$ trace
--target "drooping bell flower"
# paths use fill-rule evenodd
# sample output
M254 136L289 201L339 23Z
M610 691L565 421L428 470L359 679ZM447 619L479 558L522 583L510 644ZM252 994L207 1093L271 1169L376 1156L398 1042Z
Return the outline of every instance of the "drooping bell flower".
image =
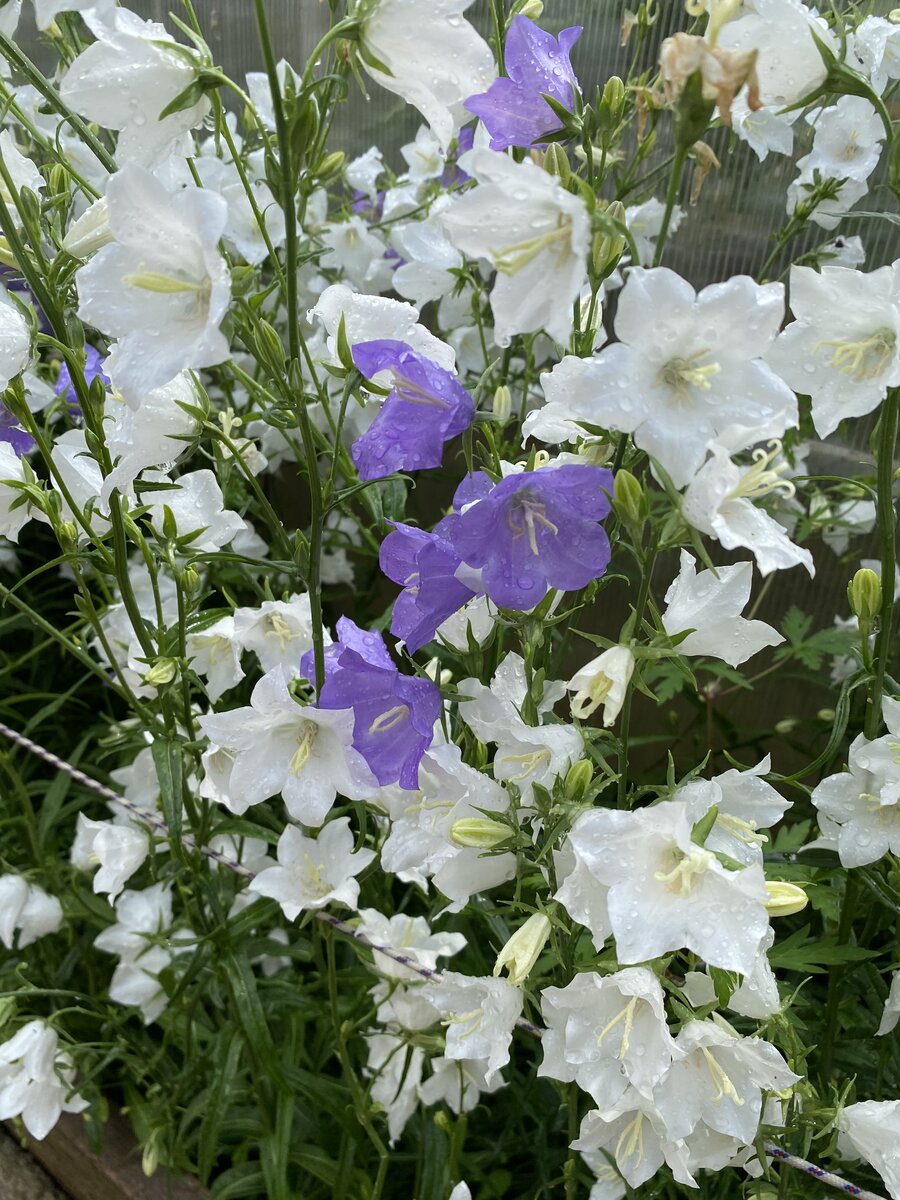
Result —
M325 650L325 680L319 695L318 706L328 709L350 709L354 712L353 746L363 757L381 786L397 783L410 791L418 788L419 763L432 741L441 703L439 690L430 680L403 675L393 662L379 633L362 630L349 618L343 617L337 623L338 640ZM301 660L301 671L308 678L315 678L313 652L309 651Z
M481 569L484 591L498 606L527 612L540 602L551 587L568 591L579 590L604 573L610 558L609 540L598 522L608 514L614 478L608 470L587 465L565 465L509 475L494 486L488 495L464 509L450 532L449 539L467 566Z
M359 371L369 379L388 373L391 390L371 426L352 446L352 457L362 480L381 479L395 471L423 469L440 466L445 442L463 432L474 419L474 402L453 373L414 351L403 341L379 340L360 343L352 347L353 360Z
M510 23L504 53L507 76L496 79L486 92L471 96L463 103L466 109L480 118L491 135L490 149L501 152L512 146L529 147L539 142L542 136L559 129L560 121L543 96L548 95L568 109L572 108L580 89L568 55L582 34L582 27L571 27L561 31L558 40L519 13Z

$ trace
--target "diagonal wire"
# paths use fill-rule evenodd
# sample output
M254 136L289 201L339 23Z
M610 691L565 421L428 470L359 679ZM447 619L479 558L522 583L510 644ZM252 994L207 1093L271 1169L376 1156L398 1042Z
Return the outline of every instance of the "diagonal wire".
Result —
M169 836L169 829L162 818L142 808L19 732L0 722L0 734L109 801L120 806L146 825L165 836ZM441 982L443 978L441 972L424 966L411 957L393 948L374 941L345 921L319 909L314 914L315 918L338 932L405 967L427 980ZM775 1159L859 1200L885 1200L880 1195L859 1187L809 1161L794 1155L772 1143L765 1142L764 1152ZM183 835L182 842L190 849L197 850L211 860L246 879L255 879L255 874L236 860L206 845L199 846L190 835ZM546 1030L522 1017L516 1020L516 1027L540 1038Z

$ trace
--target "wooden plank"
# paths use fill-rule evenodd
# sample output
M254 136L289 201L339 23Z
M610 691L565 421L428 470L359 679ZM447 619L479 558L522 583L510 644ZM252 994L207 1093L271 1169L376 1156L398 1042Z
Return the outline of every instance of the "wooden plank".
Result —
M140 1150L128 1123L119 1113L113 1113L105 1127L102 1152L99 1156L91 1150L84 1132L84 1122L78 1115L64 1114L52 1132L42 1142L26 1137L25 1142L32 1155L72 1200L205 1200L209 1194L196 1181L176 1176L160 1167L150 1179L142 1171ZM10 1121L7 1126L16 1138L19 1133Z

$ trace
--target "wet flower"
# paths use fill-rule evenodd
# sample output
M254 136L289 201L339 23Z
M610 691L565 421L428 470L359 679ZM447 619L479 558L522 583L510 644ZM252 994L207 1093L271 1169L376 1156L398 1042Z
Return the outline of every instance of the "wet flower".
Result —
M487 495L464 509L451 531L449 540L467 565L481 570L484 591L496 605L526 611L540 602L550 588L576 591L603 574L611 557L608 538L598 523L609 513L613 483L610 471L590 466L566 465L507 475Z
M602 703L604 727L611 727L622 708L635 664L634 655L628 647L615 645L590 661L573 676L567 685L567 690L575 693L571 701L572 715L581 720L586 720Z
M42 1020L34 1020L21 1027L13 1036L0 1045L0 1121L19 1117L33 1139L42 1140L53 1129L62 1113L81 1113L88 1107L88 1101L76 1093L71 1095L75 1074L71 1059L65 1051L60 1051L57 1033Z
M288 920L295 920L301 911L318 910L331 903L339 903L355 909L359 893L359 882L355 877L376 858L375 851L363 849L353 852L354 836L347 816L327 823L315 838L305 836L296 826L288 825L279 839L277 852L278 864L259 873L249 884L250 892L277 900Z
M484 1065L484 1081L489 1085L509 1060L509 1048L515 1023L521 1012L523 1000L521 991L504 978L472 977L445 970L440 981L429 992L429 998L442 1017L442 1023L446 1029L446 1058L477 1061Z
M529 147L540 142L542 135L559 129L559 119L543 97L549 95L570 110L580 89L568 56L583 31L580 26L561 30L558 39L541 29L525 16L517 14L509 24L504 51L506 77L497 78L483 94L470 96L465 102L465 108L480 118L491 136L490 149L500 152L512 146Z
M691 76L701 74L703 99L716 102L719 117L725 125L731 125L731 105L738 91L747 85L747 106L752 112L761 107L758 82L756 76L757 51L729 51L711 44L703 38L680 32L664 40L660 53L660 69L669 100L677 100Z
M402 675L391 659L380 634L362 630L344 616L337 624L338 641L326 649L325 680L318 699L319 707L327 709L353 709L353 746L360 752L381 786L399 781L403 788L417 790L419 764L434 735L434 725L440 710L440 692L430 680ZM311 650L303 658L301 668L306 678L316 678Z
M362 480L380 479L396 471L409 471L441 466L444 443L468 429L474 417L474 403L455 375L399 341L383 340L356 344L352 348L353 362L366 378L389 376L391 390L370 427L352 446L352 457Z

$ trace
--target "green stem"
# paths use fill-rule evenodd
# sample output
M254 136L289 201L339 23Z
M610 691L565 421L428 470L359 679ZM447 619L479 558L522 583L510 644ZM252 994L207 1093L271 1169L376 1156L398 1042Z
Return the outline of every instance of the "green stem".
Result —
M619 776L617 794L617 807L621 809L627 808L628 760L631 709L634 689L633 681L629 685L622 711L619 736L620 746L618 757ZM635 611L632 638L638 637L650 592L652 577L658 549L654 533L654 538L641 564L641 581Z
M845 967L839 965L831 966L829 975L820 1069L823 1083L827 1084L832 1072L835 1044L837 1033L839 1011ZM838 946L846 945L849 940L860 891L860 884L857 877L849 870L846 875L846 886L841 911L837 940Z
M659 233L657 238L653 266L658 267L662 260L672 216L679 194L683 169L688 155L689 147L683 146L678 148L673 157L663 217Z
M877 453L877 518L881 549L881 573L882 597L878 632L875 647L872 682L864 729L865 735L870 741L878 736L882 720L881 710L885 676L892 645L894 602L896 515L893 499L894 455L896 450L900 409L900 389L891 389L883 405L880 420Z

